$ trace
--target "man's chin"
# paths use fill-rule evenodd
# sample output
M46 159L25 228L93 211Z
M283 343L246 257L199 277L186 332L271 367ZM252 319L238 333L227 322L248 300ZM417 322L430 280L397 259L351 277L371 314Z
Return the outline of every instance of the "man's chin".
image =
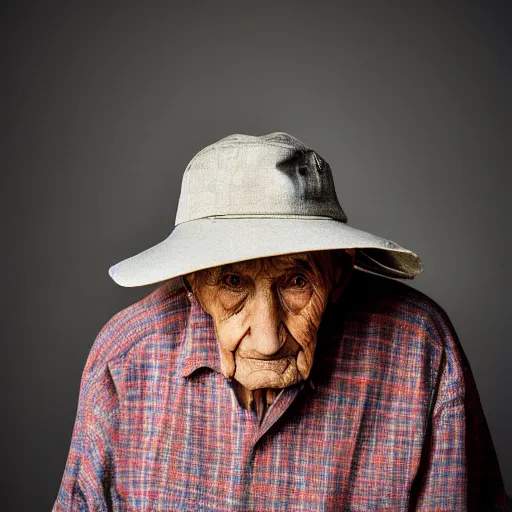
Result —
M252 390L264 388L272 388L277 389L284 388L299 382L302 378L298 370L295 357L289 357L274 361L268 361L252 359L247 359L242 357L236 356L235 364L236 368L234 378L236 380L247 389Z

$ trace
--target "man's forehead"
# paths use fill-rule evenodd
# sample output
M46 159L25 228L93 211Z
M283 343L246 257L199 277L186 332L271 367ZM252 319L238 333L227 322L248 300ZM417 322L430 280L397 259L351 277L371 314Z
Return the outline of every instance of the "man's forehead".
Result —
M264 271L281 271L292 268L300 268L311 271L318 266L314 260L310 252L298 253L274 256L242 261L224 265L218 268L222 271L252 272L257 273Z

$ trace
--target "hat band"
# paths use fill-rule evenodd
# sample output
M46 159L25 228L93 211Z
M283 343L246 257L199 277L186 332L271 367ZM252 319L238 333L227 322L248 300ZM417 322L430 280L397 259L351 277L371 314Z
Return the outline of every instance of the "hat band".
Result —
M220 219L248 219L252 218L257 219L293 219L316 220L332 220L345 223L347 221L341 219L329 216L303 215L299 214L225 214L221 215L213 215L196 218L174 224L176 225L203 219L215 220Z

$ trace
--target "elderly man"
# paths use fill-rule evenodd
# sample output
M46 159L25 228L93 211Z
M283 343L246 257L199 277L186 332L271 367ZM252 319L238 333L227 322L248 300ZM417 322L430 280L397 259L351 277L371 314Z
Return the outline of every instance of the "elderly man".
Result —
M329 166L315 151L283 132L259 136L229 135L196 154L185 171L174 229L164 241L111 267L110 276L123 287L162 283L152 293L115 315L101 330L92 348L82 377L78 409L67 464L53 511L275 510L298 511L420 511L506 510L504 490L497 459L468 362L446 313L432 299L393 278L412 279L424 269L417 255L395 243L351 227L337 199Z

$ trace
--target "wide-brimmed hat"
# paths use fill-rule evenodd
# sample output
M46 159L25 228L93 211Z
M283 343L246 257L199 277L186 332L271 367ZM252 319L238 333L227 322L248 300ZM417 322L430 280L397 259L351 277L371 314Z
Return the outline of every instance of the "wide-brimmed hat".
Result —
M347 225L347 218L337 199L330 167L317 153L297 139L285 133L276 132L260 136L230 135L203 149L192 158L184 173L174 228L164 240L149 248L110 267L109 274L117 284L127 287L141 286L178 278L194 271L250 259L310 251L356 248L354 268L394 278L412 279L423 271L422 262L415 253L391 241Z

